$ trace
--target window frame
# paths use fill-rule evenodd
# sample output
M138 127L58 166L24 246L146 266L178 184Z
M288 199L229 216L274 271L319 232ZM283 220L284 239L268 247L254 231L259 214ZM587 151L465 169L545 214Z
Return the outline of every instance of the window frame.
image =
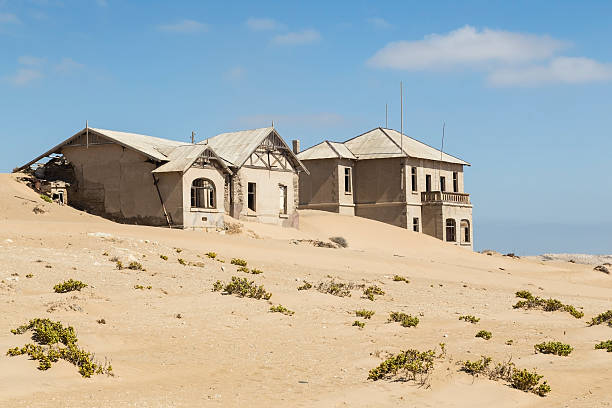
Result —
M193 180L191 184L191 209L197 209L209 210L217 208L216 191L216 187L213 181L205 177L201 177ZM195 185L200 184L202 185Z
M420 228L419 226L420 222L419 221L419 217L413 217L413 232L420 232Z
M456 223L455 219L451 218L447 218L446 220L445 227L445 236L446 234L445 241L448 242L457 242L456 240L457 236L456 235Z
M345 194L352 194L352 168L350 167L344 167L344 190Z
M471 225L470 221L466 219L462 219L460 222L460 236L462 245L463 243L467 244L471 243ZM464 223L466 224L464 228Z
M417 167L412 166L414 167L411 167L411 177L412 191L417 193L418 189L417 168Z
M457 193L459 189L458 180L458 172L454 171L456 172L453 172L453 192Z
M446 190L446 177L444 176L440 176L440 190L441 192L445 192Z
M431 175L429 174L426 175L425 190L427 192L431 192Z
M257 187L255 182L248 182L247 185L247 208L252 211L256 213L257 205L257 198L256 193ZM251 203L252 201L252 205L251 207Z
M280 206L279 214L283 215L287 215L288 213L288 190L287 186L283 184L279 184L279 191L280 195L279 199L283 200L281 205ZM279 203L280 205L280 200Z

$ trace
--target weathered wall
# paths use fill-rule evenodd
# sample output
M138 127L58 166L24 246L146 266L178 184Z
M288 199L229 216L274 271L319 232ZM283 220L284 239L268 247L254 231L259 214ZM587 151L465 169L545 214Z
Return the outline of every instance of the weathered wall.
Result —
M148 161L144 155L115 144L85 146L67 146L62 149L62 153L74 167L75 179L70 192L70 203L75 206L120 222L153 225L167 225L151 171L155 168L155 164ZM182 183L176 174L159 175L159 188L169 213L174 223L182 225Z
M387 158L385 159L373 159L357 161L354 173L354 187L355 203L358 207L359 204L382 203L404 203L406 202L401 171L401 158Z
M297 227L298 223L298 215L296 211L296 192L294 188L294 172L290 171L284 171L270 170L262 168L256 168L242 167L238 172L239 183L235 183L239 190L234 198L236 203L235 208L237 212L234 216L236 218L254 220L265 223L278 224L285 226ZM248 182L256 183L256 211L254 212L248 209ZM281 214L279 184L287 186L287 215Z
M183 174L183 196L182 203L184 224L183 227L196 229L205 228L223 227L224 223L223 215L225 212L225 178L221 171L213 167L207 168L194 168L192 167ZM196 209L191 207L191 188L194 180L204 178L209 180L214 184L215 190L215 209Z
M455 244L471 248L473 248L473 238L472 207L453 204L445 204L437 203L435 204L426 204L422 206L423 220L423 232L442 240L446 241L446 220L450 218L454 219L456 224L456 239ZM468 220L470 227L470 238L469 242L465 242L460 228L462 219Z
M432 182L431 187L432 191L440 191L440 176L446 177L446 191L453 192L453 172L458 172L458 192L464 193L464 179L463 166L458 164L448 163L442 163L429 160L412 158L405 158L406 168L406 176L405 180L407 189L407 201L410 203L421 203L421 192L426 191L426 175L431 175ZM417 192L412 191L411 167L417 167Z
M334 208L337 208L338 200L338 159L318 159L316 160L309 160L303 161L304 165L309 169L310 175L303 172L299 174L299 205L304 206L308 205L319 210L316 206L328 208L335 212Z
M404 228L407 228L407 221L406 204L398 203L387 203L385 204L363 204L355 206L355 215L358 216L375 220Z

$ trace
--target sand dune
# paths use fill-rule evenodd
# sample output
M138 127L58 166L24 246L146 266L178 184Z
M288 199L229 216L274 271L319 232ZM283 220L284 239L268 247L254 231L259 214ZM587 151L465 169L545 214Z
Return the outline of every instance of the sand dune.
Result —
M272 407L381 407L406 406L429 407L596 407L612 405L612 353L593 349L596 342L612 339L612 328L606 326L586 327L589 318L612 308L612 278L586 265L476 254L424 236L370 220L313 211L300 213L300 231L243 222L243 234L229 235L116 224L69 208L46 203L11 175L0 175L0 300L3 306L0 321L0 406L23 407L69 406L74 407ZM36 369L37 363L24 357L3 356L6 349L31 341L27 335L15 336L9 330L35 317L46 317L74 326L81 346L112 362L116 377L99 375L84 380L72 365L61 361L45 372ZM428 387L418 387L413 382L368 381L368 371L382 362L381 356L410 348L430 349L446 342L447 357L437 362ZM553 388L545 398L515 390L504 383L460 373L457 361L478 358L483 354L500 361L511 357L518 366L539 371ZM522 289L583 308L586 317L578 320L566 313L514 310L515 292ZM350 297L338 297L312 290L296 291L304 280L315 283L331 279L382 287L386 294L370 302L355 289ZM269 302L219 294L211 290L216 280L229 280L232 275L251 278L273 294ZM534 344L555 339L575 347L568 358L534 353ZM332 236L345 236L350 246L345 249L317 248L294 240L327 240ZM421 323L413 329L386 322L392 310L418 315ZM54 294L53 285L72 277L90 285L78 293ZM237 272L230 258L243 258L253 267L265 271L258 276ZM356 308L376 311L362 330L352 325ZM146 271L116 269L111 257L141 262ZM292 317L267 311L279 303L296 312ZM458 320L459 314L473 314L481 319L474 325ZM473 337L481 328L494 333L490 341ZM205 257L208 251L215 251L225 264ZM393 282L394 274L407 276L411 283ZM150 290L135 290L134 285L152 286ZM193 265L181 266L179 258ZM45 213L33 213L36 206Z

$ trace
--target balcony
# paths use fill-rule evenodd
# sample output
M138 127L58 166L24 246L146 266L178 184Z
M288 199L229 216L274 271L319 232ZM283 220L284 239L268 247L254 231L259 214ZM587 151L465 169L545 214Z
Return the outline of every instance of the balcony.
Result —
M443 192L439 191L431 191L427 192L421 192L421 203L442 203L465 204L470 205L469 194L467 193Z

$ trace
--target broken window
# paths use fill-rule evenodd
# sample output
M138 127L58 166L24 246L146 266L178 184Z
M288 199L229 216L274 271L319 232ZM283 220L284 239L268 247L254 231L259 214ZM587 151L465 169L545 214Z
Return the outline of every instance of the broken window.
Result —
M287 186L285 185L279 184L280 200L280 214L287 214Z
M214 184L209 179L200 178L193 181L191 189L191 208L216 208L215 199L215 189Z
M416 192L417 190L417 169L416 167L412 167L411 170L411 177L412 187L412 191Z
M441 192L445 192L446 190L445 178L446 177L442 176L440 178L440 188Z
M256 183L253 183L249 182L248 185L248 208L253 211L256 211Z
M453 192L458 192L458 172L453 172Z
M456 231L456 221L453 219L450 219L450 218L446 220L446 241L449 242L455 242L456 240L455 229Z
M352 191L351 168L349 167L345 167L344 170L344 185L345 193L350 194Z
M415 232L419 232L419 219L420 218L416 217L414 218L413 219L413 231Z
M471 239L470 234L470 224L469 220L465 219L463 219L460 224L461 232L462 243L470 243Z
M431 175L426 175L426 191L429 192L431 191Z

